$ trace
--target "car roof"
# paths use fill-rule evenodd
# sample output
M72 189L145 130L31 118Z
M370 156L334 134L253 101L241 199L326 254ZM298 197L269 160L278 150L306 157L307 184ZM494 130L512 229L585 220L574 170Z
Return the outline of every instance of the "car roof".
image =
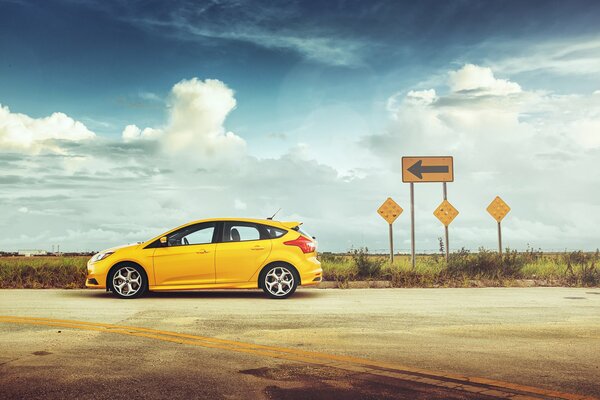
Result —
M266 219L240 218L229 217L225 218L211 218L192 221L178 226L167 231L162 233L161 234L146 241L144 244L145 245L159 239L161 236L169 234L179 229L192 225L200 223L211 222L231 221L255 223L290 229L292 229L302 224L301 222L283 222Z
M292 228L302 224L299 222L285 222L268 219L243 218L242 218L228 217L224 218L211 218L193 221L190 222L183 225L182 226L199 223L206 222L232 221L247 222L263 224L270 225L282 225L289 228Z

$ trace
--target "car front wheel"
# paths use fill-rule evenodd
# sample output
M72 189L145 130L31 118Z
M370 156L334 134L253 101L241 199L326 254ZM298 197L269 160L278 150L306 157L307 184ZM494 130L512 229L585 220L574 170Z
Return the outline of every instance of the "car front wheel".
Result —
M300 280L296 271L286 265L273 265L266 270L262 275L262 285L263 290L269 297L277 299L283 299L289 297L295 292Z
M109 278L110 287L113 294L120 298L136 298L141 296L147 291L147 279L145 274L141 267L133 264L124 264L114 269Z

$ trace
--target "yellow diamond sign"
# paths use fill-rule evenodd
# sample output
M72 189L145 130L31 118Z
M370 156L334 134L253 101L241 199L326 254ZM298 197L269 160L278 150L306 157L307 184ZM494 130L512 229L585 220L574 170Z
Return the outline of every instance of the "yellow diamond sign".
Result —
M403 210L393 199L388 197L386 201L377 209L378 213L391 225L403 211Z
M445 226L449 225L459 213L447 200L444 200L433 213Z
M508 213L511 209L498 195L490 204L487 208L488 213L499 223Z

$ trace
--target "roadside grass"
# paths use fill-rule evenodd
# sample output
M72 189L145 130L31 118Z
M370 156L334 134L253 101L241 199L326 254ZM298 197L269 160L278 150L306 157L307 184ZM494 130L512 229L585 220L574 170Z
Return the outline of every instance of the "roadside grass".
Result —
M348 287L348 282L354 280L387 280L395 287L462 287L485 286L509 286L520 285L525 281L534 286L600 286L600 252L588 253L582 251L545 254L541 250L527 249L524 253L506 249L501 258L496 252L480 248L476 253L463 249L451 254L447 263L441 254L418 255L414 270L409 255L398 255L394 257L394 262L390 264L388 256L369 254L367 248L353 250L345 255L325 253L320 256L324 272L324 280L336 281L341 288Z
M554 259L550 257L547 257L543 259L535 262L525 263L521 271L523 276L529 277L532 279L561 279L567 275L567 265L558 259Z
M502 258L495 252L481 248L476 253L463 249L450 254L448 263L441 254L418 255L414 270L409 255L396 255L392 264L387 256L372 254L364 247L342 254L323 253L318 256L322 263L324 280L337 282L339 288L349 288L349 282L358 280L375 281L382 280L389 281L393 287L456 287L509 286L522 285L524 280L531 286L600 286L600 252L589 253L580 251L560 253L544 253L539 250L528 249L524 253L506 249ZM0 257L0 288L85 288L86 266L89 256L64 256L62 257Z
M74 256L72 257L0 257L0 288L84 288L87 271L86 263L89 257Z

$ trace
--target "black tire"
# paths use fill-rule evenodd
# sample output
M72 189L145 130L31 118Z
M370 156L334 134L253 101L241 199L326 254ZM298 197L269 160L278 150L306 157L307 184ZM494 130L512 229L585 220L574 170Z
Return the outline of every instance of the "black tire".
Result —
M259 279L259 285L263 290L267 296L273 299L284 299L290 297L296 290L300 281L299 275L295 268L288 264L282 263L275 263L269 265L262 270Z
M112 294L118 298L127 299L139 298L145 294L148 290L148 278L143 268L136 264L132 263L121 263L112 268L107 278L107 284ZM120 283L124 286L121 288L114 286ZM131 291L131 295L127 293Z

